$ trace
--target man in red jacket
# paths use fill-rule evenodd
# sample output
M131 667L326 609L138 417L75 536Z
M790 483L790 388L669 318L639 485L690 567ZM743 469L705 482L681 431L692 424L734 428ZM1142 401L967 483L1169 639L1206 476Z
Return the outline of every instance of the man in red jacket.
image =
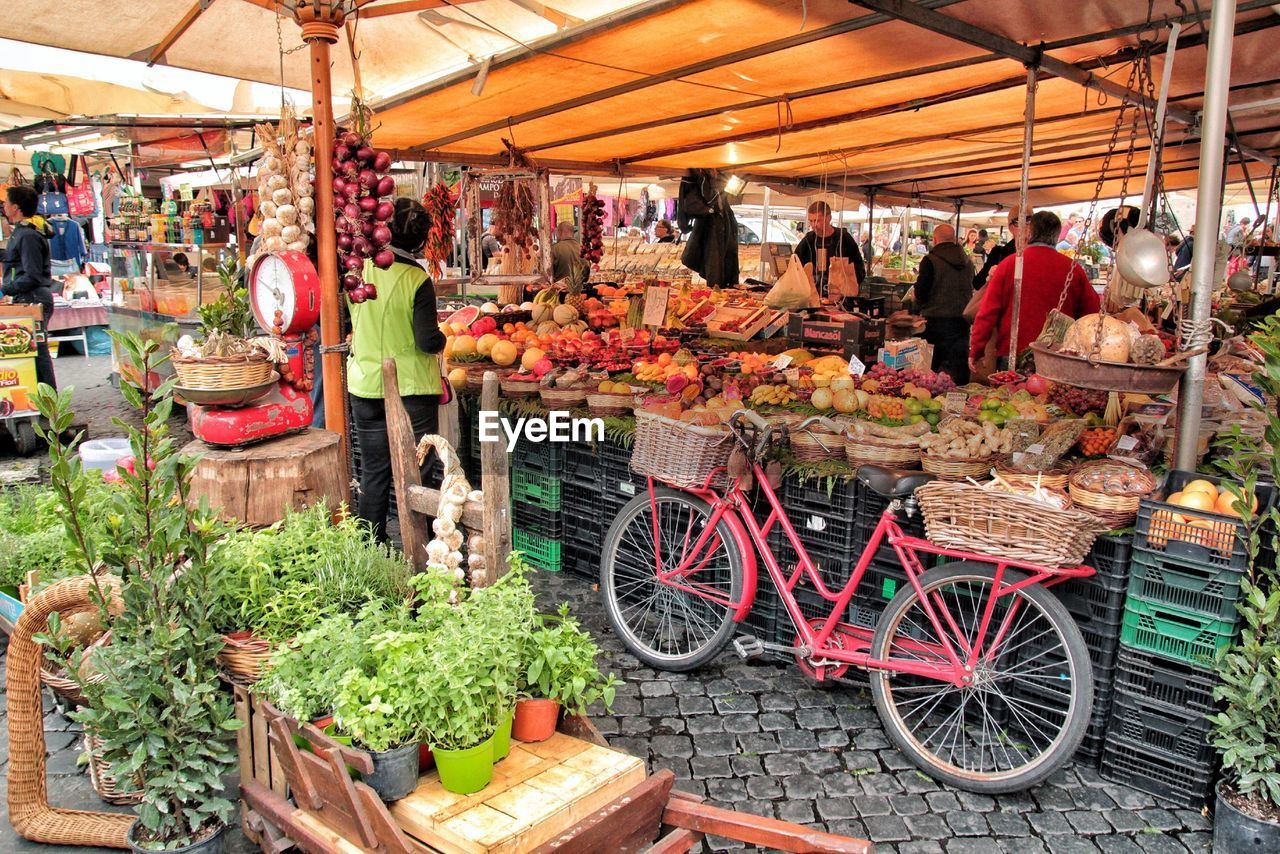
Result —
M1031 217L1028 224L1029 238L1023 256L1023 269L1018 336L1015 354L1024 350L1038 337L1051 310L1057 309L1074 318L1098 312L1100 301L1079 264L1054 249L1061 227L1061 220L1053 212L1041 211ZM981 357L989 339L995 335L999 369L1004 370L1017 362L1008 358L1013 310L1015 255L1001 261L992 274L972 327L969 351L971 368Z

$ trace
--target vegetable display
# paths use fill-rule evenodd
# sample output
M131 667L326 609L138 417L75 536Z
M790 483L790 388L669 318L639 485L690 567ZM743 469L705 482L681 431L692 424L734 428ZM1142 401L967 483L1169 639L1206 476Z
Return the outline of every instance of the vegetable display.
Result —
M581 227L582 231L581 258L594 265L598 265L603 257L603 243L604 231L603 218L604 202L596 196L596 187L593 183L583 198Z
M257 132L263 143L264 154L257 164L258 211L261 217L262 251L269 252L288 250L306 252L314 230L314 193L311 172L311 144L299 135L297 120L291 107L285 106L277 129L267 125L258 125Z
M437 264L447 262L453 249L455 226L456 198L442 180L427 191L423 199L423 204L429 218L430 225L424 251L425 258Z
M343 288L352 302L360 303L377 297L376 286L364 281L365 260L369 260L380 269L388 269L395 261L390 247L391 233L389 224L395 210L391 198L395 188L395 180L388 173L393 159L388 152L375 150L371 145L370 110L357 100L352 100L353 129L340 132L335 139L333 150L333 200L340 274Z

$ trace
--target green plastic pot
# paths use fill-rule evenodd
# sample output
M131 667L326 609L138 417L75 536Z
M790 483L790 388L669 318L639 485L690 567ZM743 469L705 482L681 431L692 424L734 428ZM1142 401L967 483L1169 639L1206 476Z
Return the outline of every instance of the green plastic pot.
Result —
M511 735L514 715L513 709L507 709L500 719L493 737L493 758L496 763L509 755Z
M494 738L491 736L483 742L472 747L459 750L447 750L437 746L433 748L434 756L442 787L447 791L459 794L470 794L485 788L491 782L493 771L493 746Z

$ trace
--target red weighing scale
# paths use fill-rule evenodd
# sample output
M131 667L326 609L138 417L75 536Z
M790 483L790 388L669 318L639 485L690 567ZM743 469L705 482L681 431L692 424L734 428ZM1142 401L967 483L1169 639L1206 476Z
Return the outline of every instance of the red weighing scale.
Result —
M248 445L309 428L314 408L310 396L314 375L313 347L320 310L320 282L317 272L305 254L294 251L280 251L259 257L249 272L249 296L258 324L284 343L286 360L271 381L255 388L222 391L174 390L188 402L188 414L193 435L210 445L232 447Z

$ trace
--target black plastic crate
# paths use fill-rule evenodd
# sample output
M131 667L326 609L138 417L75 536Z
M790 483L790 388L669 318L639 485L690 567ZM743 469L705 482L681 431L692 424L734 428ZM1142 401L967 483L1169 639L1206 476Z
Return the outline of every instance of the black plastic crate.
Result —
M1124 588L1108 589L1105 578L1096 575L1085 578L1070 579L1048 588L1063 604L1081 629L1105 634L1109 631L1118 635L1119 628L1122 623L1126 593Z
M1094 568L1102 584L1109 589L1125 589L1129 580L1131 554L1133 546L1133 534L1123 535L1104 535L1097 538L1083 564Z
M549 441L533 442L521 437L514 451L512 462L513 466L532 471L548 476L560 478L566 473L566 453L570 443Z
M534 504L517 501L513 503L513 524L522 529L543 538L563 542L565 538L565 519L562 510L549 510Z
M1185 662L1156 655L1122 645L1117 656L1115 688L1133 696L1143 697L1150 702L1189 713L1205 715L1218 711L1213 697L1213 690L1220 681L1217 673L1211 669L1197 667Z
M862 551L857 540L857 531L851 519L846 520L817 508L799 506L786 502L784 508L799 539L814 560L816 554L845 562L849 556L855 557ZM790 543L780 522L770 532L769 543L777 550L785 546L790 553Z
M601 443L587 442L573 442L566 446L564 478L565 482L589 488L599 495L604 485L604 473L605 462L600 450Z
M1183 807L1198 809L1210 801L1216 774L1216 762L1196 763L1139 742L1134 742L1109 731L1104 741L1099 771L1105 779L1144 791Z
M1076 762L1087 761L1091 767L1096 767L1101 756L1110 722L1111 709L1113 702L1113 693L1110 687L1109 674L1103 677L1108 683L1106 688L1100 687L1098 674L1095 670L1095 686L1093 712L1090 717L1090 722L1083 740L1075 755Z
M597 583L600 575L600 556L598 548L584 545L571 540L562 545L562 565L563 569L577 576Z
M1217 619L1234 620L1238 615L1236 604L1240 596L1240 584L1246 570L1210 565L1138 547L1134 553L1131 567L1130 594L1142 600L1175 605L1185 610Z
M851 527L864 489L855 478L802 478L792 475L784 478L782 498L784 506L794 517L800 509L820 512L833 520L846 522Z
M645 477L632 471L630 467L632 448L608 438L597 444L602 465L602 495L613 500L628 501L646 488L647 482Z
M1210 723L1203 712L1173 707L1119 687L1115 692L1112 709L1110 731L1132 743L1144 744L1167 755L1177 757L1177 761L1198 765L1212 766L1216 760L1216 752L1208 739L1211 729Z
M751 610L747 616L739 625L738 634L748 634L762 641L775 642L779 621L789 624L789 620L782 610L780 597L770 579L762 577L758 579L757 587Z
M1164 501L1144 498L1141 502L1135 528L1135 546L1150 552L1196 562L1209 567L1245 570L1248 566L1248 530L1241 518L1169 504ZM1226 479L1179 471L1170 471L1163 492L1164 497L1173 494L1194 479L1206 479L1221 487ZM1275 491L1272 485L1259 482L1254 492L1259 504L1258 512L1263 513L1271 505ZM1193 526L1192 521L1210 523L1211 528ZM1174 515L1188 521L1176 521Z

